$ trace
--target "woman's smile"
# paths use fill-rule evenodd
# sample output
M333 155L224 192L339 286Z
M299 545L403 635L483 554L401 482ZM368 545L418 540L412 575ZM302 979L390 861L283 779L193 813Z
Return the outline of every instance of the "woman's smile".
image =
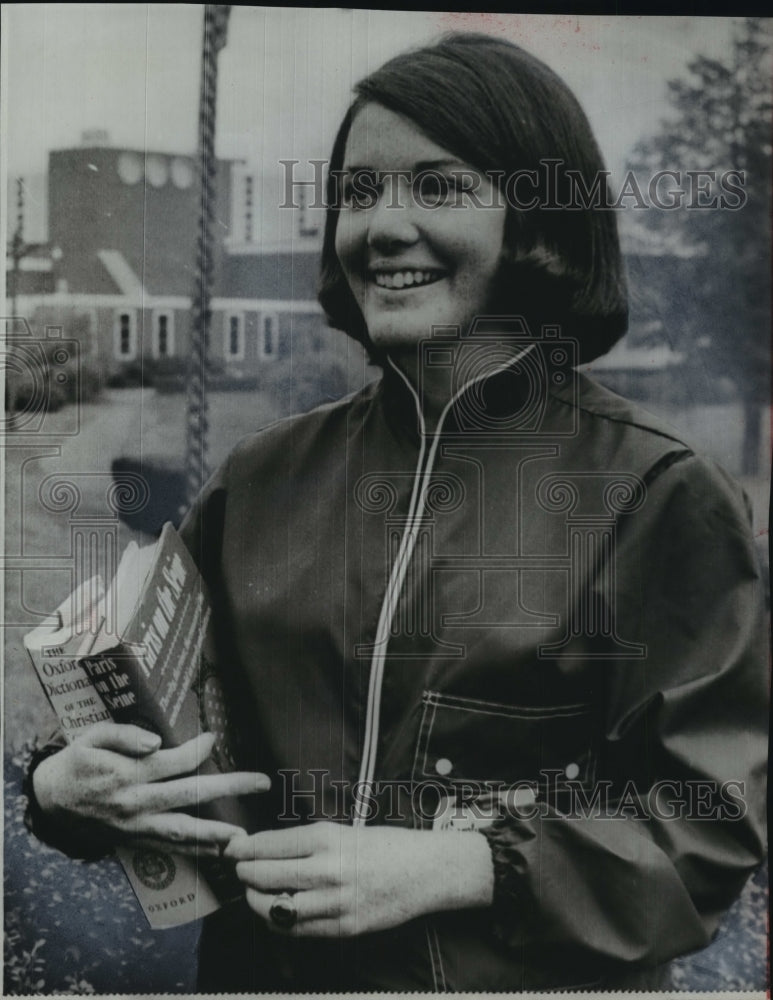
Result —
M402 268L395 270L375 268L368 268L368 278L381 288L398 291L405 291L435 283L443 278L444 272L412 268Z
M405 118L375 103L365 105L354 119L346 144L343 206L339 214L335 241L337 255L353 294L363 314L371 341L379 348L413 353L419 341L431 336L433 326L458 326L466 331L475 317L487 313L503 247L505 208L490 197L485 205L474 203L454 188L456 174L477 172L454 153L438 145ZM416 196L421 177L443 178L432 199ZM346 192L365 189L356 185L358 176L368 179L367 199ZM480 192L491 182L480 172Z

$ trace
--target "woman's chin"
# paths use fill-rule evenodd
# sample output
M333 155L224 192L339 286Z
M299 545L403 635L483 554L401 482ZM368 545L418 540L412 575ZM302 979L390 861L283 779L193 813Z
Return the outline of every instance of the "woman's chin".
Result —
M371 342L381 350L390 353L401 353L409 349L415 351L418 344L426 335L411 336L410 332L404 330L394 331L377 330L369 332Z
M415 351L418 345L432 336L433 323L413 323L409 322L381 323L375 323L368 326L371 342L381 349L387 351L403 351L407 349Z

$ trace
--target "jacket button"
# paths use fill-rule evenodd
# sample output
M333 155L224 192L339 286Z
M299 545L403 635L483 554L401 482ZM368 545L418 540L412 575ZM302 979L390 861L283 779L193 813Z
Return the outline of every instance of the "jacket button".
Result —
M437 773L442 776L447 776L453 769L453 764L448 758L440 758L436 761L435 768Z
M573 780L577 778L580 772L580 769L577 763L572 762L566 766L565 771L566 779Z

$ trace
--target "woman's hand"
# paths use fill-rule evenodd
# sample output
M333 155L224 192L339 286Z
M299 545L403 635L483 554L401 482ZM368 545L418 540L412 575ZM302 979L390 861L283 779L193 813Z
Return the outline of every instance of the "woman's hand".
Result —
M43 760L33 773L33 789L40 807L51 821L98 831L117 843L126 842L171 848L178 852L217 855L234 835L245 834L241 828L227 823L199 818L172 810L189 808L225 796L248 794L268 790L271 781L263 774L240 772L203 776L192 774L210 755L215 739L208 732L173 749L159 750L160 738L140 727L105 722L92 725L61 751Z
M326 822L236 837L227 847L224 855L237 861L236 873L247 888L247 903L275 930L295 936L342 937L393 927L428 912L490 905L493 894L493 867L488 843L480 833L419 831L387 826L354 827ZM294 927L284 931L273 924L268 914L278 892L292 891L299 918Z

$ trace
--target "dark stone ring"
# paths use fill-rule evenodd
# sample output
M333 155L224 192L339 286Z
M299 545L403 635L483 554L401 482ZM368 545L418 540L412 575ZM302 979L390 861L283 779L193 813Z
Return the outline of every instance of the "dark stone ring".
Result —
M274 924L284 929L288 929L296 924L298 917L298 912L292 896L287 892L283 892L276 896L269 910L269 917Z

